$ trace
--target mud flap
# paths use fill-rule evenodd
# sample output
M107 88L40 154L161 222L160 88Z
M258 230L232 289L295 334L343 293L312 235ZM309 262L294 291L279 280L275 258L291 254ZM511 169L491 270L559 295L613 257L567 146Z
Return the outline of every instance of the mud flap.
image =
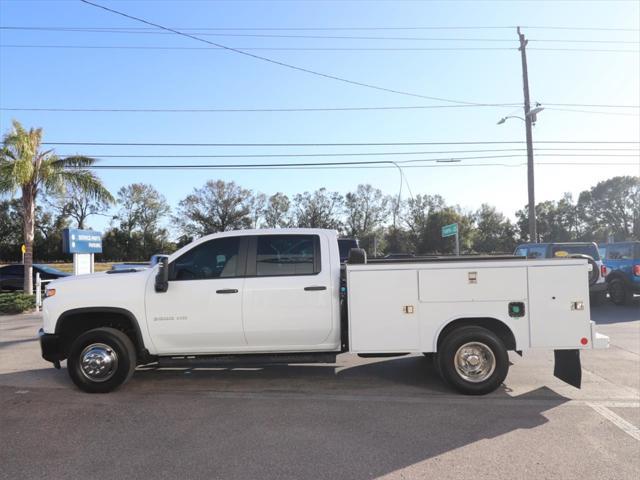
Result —
M563 381L577 388L581 388L581 380L582 374L581 370L580 351L576 349L572 350L555 350L554 353L555 359L554 376Z

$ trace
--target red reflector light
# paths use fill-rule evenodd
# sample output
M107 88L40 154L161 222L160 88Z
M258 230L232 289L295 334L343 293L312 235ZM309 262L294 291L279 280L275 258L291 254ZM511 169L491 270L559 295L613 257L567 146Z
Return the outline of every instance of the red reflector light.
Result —
M601 276L603 276L603 277L607 275L607 267L605 265L601 265Z
M634 265L634 275L639 276L640 276L640 265Z
M587 345L588 343L588 339L586 337L582 337L580 341L581 344L583 345Z

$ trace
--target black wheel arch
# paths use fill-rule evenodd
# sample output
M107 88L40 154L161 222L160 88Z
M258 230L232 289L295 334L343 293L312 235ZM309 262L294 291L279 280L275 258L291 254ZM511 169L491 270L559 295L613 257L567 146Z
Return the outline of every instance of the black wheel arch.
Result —
M615 270L607 274L606 279L606 283L608 284L615 280L619 280L622 281L625 286L629 286L631 282L630 281L628 277L622 272Z
M55 333L62 339L65 346L65 358L73 340L85 332L99 327L110 327L121 331L129 337L134 345L138 358L145 359L151 356L145 347L139 323L134 314L127 309L114 307L84 307L65 311L59 317L56 324Z

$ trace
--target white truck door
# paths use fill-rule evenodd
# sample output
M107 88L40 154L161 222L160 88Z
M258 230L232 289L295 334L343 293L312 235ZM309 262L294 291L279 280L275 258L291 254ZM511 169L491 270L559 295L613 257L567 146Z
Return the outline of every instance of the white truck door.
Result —
M167 291L162 293L155 292L153 278L148 282L146 304L147 321L151 338L159 354L201 354L228 351L246 346L242 325L242 306L244 263L247 242L241 237L223 237L199 244L171 262L169 266L169 286Z
M270 350L311 347L326 341L332 330L332 288L329 257L320 253L328 252L328 248L321 249L321 241L328 241L312 234L266 234L251 238L247 260L247 277L245 281L243 301L243 320L245 335L249 346L253 349L260 346Z

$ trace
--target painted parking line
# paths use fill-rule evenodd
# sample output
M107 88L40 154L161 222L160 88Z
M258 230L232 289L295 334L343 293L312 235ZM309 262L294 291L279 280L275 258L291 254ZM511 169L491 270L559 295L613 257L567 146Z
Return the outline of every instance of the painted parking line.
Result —
M636 427L632 424L601 404L587 402L587 405L615 425L621 430L629 435L640 442L640 428Z

